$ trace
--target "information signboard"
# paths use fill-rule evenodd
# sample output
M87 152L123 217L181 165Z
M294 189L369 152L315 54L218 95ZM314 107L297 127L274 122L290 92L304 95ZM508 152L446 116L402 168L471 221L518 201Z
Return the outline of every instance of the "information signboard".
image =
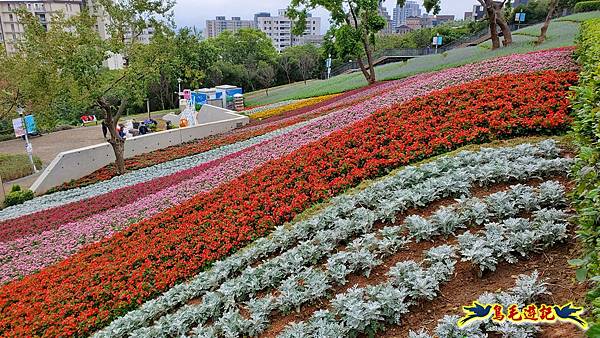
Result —
M21 118L17 118L12 120L13 127L15 134L15 135L17 138L25 136L26 132L25 130L25 126L23 125L23 121Z

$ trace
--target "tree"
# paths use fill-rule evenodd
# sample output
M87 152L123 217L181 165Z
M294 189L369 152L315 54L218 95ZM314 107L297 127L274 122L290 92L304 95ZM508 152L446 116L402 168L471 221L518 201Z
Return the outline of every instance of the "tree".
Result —
M205 83L207 75L207 69L211 67L218 59L218 50L214 44L209 41L202 41L200 36L192 30L185 28L181 28L178 32L175 38L175 42L177 54L179 73L178 75L182 80L183 85L194 88L201 88Z
M538 45L542 44L545 41L548 28L552 19L559 11L569 7L574 6L575 2L572 0L550 0L548 7L546 18L540 32L540 34L536 43Z
M117 125L120 118L130 104L141 104L147 97L146 91L148 80L160 73L158 65L162 58L149 54L156 50L139 42L138 38L145 28L151 27L160 32L170 17L169 12L173 5L172 1L138 0L121 0L117 2L110 0L99 0L98 5L102 6L111 18L109 27L110 39L103 41L95 29L96 19L85 10L79 15L67 19L61 16L54 17L47 33L33 15L25 11L21 13L25 29L24 39L19 45L19 53L17 57L25 57L33 69L38 69L52 85L58 85L61 92L53 91L47 95L50 104L55 104L57 99L68 93L67 98L74 98L83 107L98 109L107 124L111 136L109 140L115 155L117 171L124 174L124 140L117 134ZM102 64L113 54L121 54L126 62L122 70L110 70ZM25 93L24 97L34 97L33 89L25 84L36 82L29 79L21 88Z
M96 58L93 63L79 62L80 68L69 68L77 82L90 93L90 103L100 109L111 136L108 141L111 145L115 154L117 171L121 174L125 173L124 158L124 150L125 140L118 135L117 128L118 122L130 102L139 102L145 100L144 85L144 80L157 72L157 64L155 58L145 54L151 50L139 42L138 37L149 27L159 31L165 26L165 22L170 19L170 12L174 5L174 1L136 0L99 0L98 3L110 17L109 31L111 37L105 42L99 43L97 37L90 40L91 44L80 47L103 51L104 55L111 53L123 55L125 61L124 69L117 72L112 72L99 64ZM106 49L102 50L105 45Z
M286 53L285 49L284 52L279 56L278 63L279 66L283 71L287 79L288 84L292 83L291 77L291 73L295 65L294 62L293 57L287 53Z
M0 59L1 68L0 73L1 92L0 99L4 117L16 116L15 111L18 106L24 107L27 111L35 112L38 124L43 129L50 129L59 123L68 122L74 118L73 111L77 112L83 109L81 104L77 97L83 94L72 79L63 79L60 75L60 67L54 62L47 62L57 58L63 51L71 48L79 42L69 40L69 33L65 31L65 19L60 13L55 15L55 22L47 32L37 18L27 11L19 10L15 13L26 28L23 39L18 41L16 46L21 52L17 54L1 54ZM59 46L55 49L46 48L49 46Z
M499 26L503 34L504 41L503 42L504 46L512 45L512 34L503 14L503 10L508 0L499 1L489 0L477 0L485 9L490 29L492 44L492 49L500 48L500 39L497 30ZM439 14L441 7L441 0L425 0L424 3L427 12L433 12L433 14ZM398 0L398 5L404 5L405 0Z
M305 84L306 84L308 79L312 78L318 65L318 61L319 57L318 50L314 45L306 45L302 46L294 47L298 68Z
M274 68L269 64L264 61L260 61L258 66L257 71L256 77L261 85L266 89L266 94L268 97L268 92L269 88L274 84L276 74Z
M255 88L255 82L258 66L261 61L271 64L276 63L277 52L273 46L271 40L264 32L254 29L240 29L234 33L227 31L222 33L217 37L206 41L207 44L211 44L216 48L218 61L218 68L222 74L222 81L242 86L249 86L253 91Z
M548 12L546 19L541 29L541 31L536 43L538 45L542 44L545 41L548 28L549 28L550 22L557 8L558 2L560 1L556 0L550 0Z
M175 34L170 30L156 30L148 48L148 54L155 58L157 66L157 72L152 72L146 79L148 91L148 97L154 97L158 99L158 102L162 110L167 109L167 106L171 107L175 104L174 100L173 89L177 87L177 78L183 74L179 51L177 47Z
M381 0L292 0L287 10L287 14L293 21L293 34L300 35L304 32L309 11L320 6L331 13L331 36L335 39L334 43L338 56L343 58L348 57L356 59L365 78L371 84L376 81L373 54L373 47L377 33L385 27L385 19L378 15L378 10ZM367 64L362 60L366 56Z

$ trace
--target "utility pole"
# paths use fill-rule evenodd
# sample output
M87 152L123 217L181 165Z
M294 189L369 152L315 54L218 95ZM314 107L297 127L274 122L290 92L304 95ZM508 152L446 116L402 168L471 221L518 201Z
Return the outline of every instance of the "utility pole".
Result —
M331 55L330 53L329 56L327 60L326 59L327 75L327 79L330 79L331 75L332 60Z
M25 135L24 133L26 144L26 150L31 164L34 172L35 173L39 172L35 165L33 158L32 150L32 146L30 142L29 142L27 126L24 119L24 109L21 107L17 107L17 111L21 120L22 125L25 130Z

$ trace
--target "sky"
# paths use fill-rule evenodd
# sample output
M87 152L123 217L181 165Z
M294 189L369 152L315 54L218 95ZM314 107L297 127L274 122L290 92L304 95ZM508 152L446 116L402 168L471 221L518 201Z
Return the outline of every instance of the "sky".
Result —
M253 19L254 14L260 12L269 12L273 15L277 14L278 9L285 8L289 5L289 0L178 0L175 9L175 16L178 27L190 27L195 26L199 29L204 30L206 19L213 19L217 16L225 16L229 19L233 16L239 16L243 19ZM440 14L453 14L459 19L463 18L465 12L471 10L475 0L442 0L442 10ZM326 11L321 9L313 12L313 16L318 16L322 18L322 33L324 34L330 25L328 23L329 17ZM392 11L395 6L396 0L386 0L385 5L390 15L392 15ZM415 0L422 5L423 0Z

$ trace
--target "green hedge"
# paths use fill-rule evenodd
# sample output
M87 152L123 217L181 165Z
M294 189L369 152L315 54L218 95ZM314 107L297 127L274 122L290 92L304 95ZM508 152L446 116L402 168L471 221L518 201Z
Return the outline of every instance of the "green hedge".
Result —
M596 11L600 10L600 1L582 1L584 2L580 2L575 5L574 10L576 13L583 12L587 12Z
M4 204L6 207L11 206L22 204L26 201L34 198L34 193L30 190L22 190L19 185L13 185L10 193L6 195L6 200L5 198Z
M599 283L600 267L599 261L600 243L600 42L600 18L584 21L577 43L578 47L576 53L582 68L579 85L573 88L574 92L572 100L574 119L574 133L579 150L574 172L578 184L573 196L574 201L578 214L579 232L586 245L587 253L583 259L571 261L578 267L577 278L583 281L588 275ZM600 287L589 293L589 299L592 306L591 316L596 323L600 323ZM588 331L588 335L592 337L599 334L600 326L596 326Z

